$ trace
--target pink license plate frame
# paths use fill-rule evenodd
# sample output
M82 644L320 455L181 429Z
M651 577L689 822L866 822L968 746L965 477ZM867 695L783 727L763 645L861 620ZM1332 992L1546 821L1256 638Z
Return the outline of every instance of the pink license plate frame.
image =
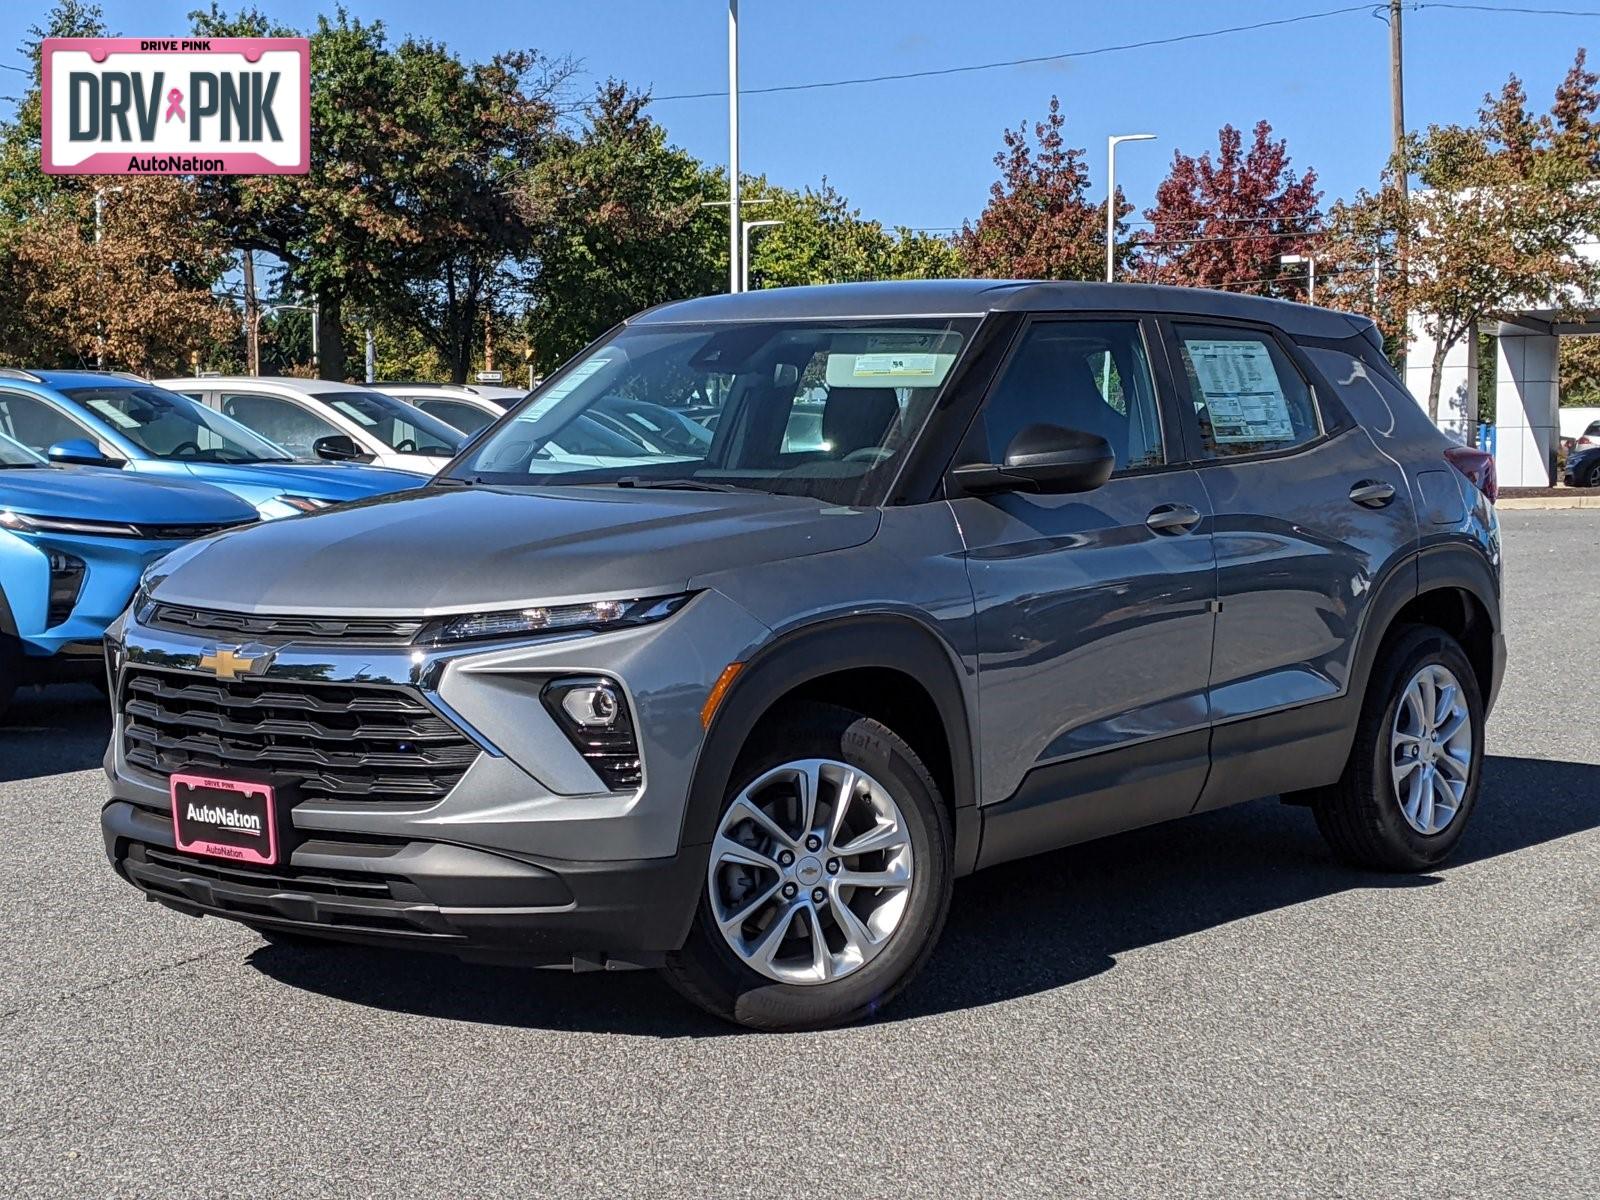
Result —
M271 784L195 774L173 774L168 781L175 846L181 852L254 865L275 865L278 861L277 797Z

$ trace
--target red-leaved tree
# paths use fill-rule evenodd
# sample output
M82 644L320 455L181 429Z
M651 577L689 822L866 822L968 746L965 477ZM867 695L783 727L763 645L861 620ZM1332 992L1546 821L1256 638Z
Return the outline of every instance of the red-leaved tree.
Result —
M975 224L966 222L956 241L966 271L974 276L998 278L1097 279L1104 271L1104 206L1091 204L1084 196L1089 182L1083 149L1066 146L1059 100L1052 96L1047 119L1034 125L1034 146L1028 138L1026 124L1004 133L1004 149L994 157L1002 176L991 187L989 201ZM1118 191L1118 217L1132 210Z
M1246 152L1241 132L1229 124L1222 127L1215 161L1209 151L1196 158L1176 151L1170 172L1156 190L1156 204L1145 213L1152 227L1138 238L1137 275L1150 282L1214 288L1305 299L1306 266L1280 266L1279 257L1288 254L1314 256L1321 195L1312 169L1298 176L1292 171L1284 139L1272 140L1270 124L1264 120L1255 125L1253 141Z

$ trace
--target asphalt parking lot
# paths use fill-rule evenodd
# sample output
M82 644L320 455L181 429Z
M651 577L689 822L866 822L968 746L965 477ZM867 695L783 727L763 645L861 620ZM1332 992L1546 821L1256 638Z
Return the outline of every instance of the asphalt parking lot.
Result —
M886 1019L867 1027L814 1035L748 1036L698 1016L651 976L538 974L377 952L276 949L229 922L191 920L142 901L105 866L97 826L106 723L96 693L63 689L18 698L0 741L0 1192L25 1196L552 1195L1595 1196L1600 1161L1600 687L1584 653L1600 629L1600 511L1545 511L1504 515L1511 670L1489 730L1485 792L1456 862L1429 877L1358 874L1331 863L1306 813L1266 801L991 871L959 884L951 923L930 967Z

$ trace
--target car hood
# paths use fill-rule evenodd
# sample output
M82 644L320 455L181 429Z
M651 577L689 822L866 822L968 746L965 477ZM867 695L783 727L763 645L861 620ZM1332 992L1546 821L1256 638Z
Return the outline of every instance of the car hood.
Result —
M301 495L333 502L345 502L420 487L426 480L413 473L356 464L272 463L250 464L184 463L191 476L220 486L270 490L275 494Z
M870 540L880 523L877 510L831 507L803 498L756 494L576 487L512 490L481 486L468 489L436 488L367 502L324 513L273 522L223 537L186 556L181 550L155 592L160 599L207 608L250 612L423 616L579 600L672 594L683 591L696 576L747 565L849 548Z
M118 469L42 467L0 470L0 507L34 515L85 520L138 523L212 525L256 520L257 514L253 506L224 490L186 479L164 479L125 473Z

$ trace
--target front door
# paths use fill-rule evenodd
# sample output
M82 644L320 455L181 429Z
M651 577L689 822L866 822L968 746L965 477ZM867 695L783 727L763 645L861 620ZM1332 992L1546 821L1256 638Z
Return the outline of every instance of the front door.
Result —
M1164 417L1150 347L1158 335L1154 323L1137 319L1032 319L1026 327L960 451L958 462L1000 462L1014 434L1032 423L1054 424L1105 436L1118 458L1112 479L1090 493L1056 496L1018 494L954 499L976 603L981 799L988 806L980 862L993 862L1187 813L1200 793L1208 762L1207 686L1211 657L1215 576L1206 494L1195 471L1183 467L1171 412Z

